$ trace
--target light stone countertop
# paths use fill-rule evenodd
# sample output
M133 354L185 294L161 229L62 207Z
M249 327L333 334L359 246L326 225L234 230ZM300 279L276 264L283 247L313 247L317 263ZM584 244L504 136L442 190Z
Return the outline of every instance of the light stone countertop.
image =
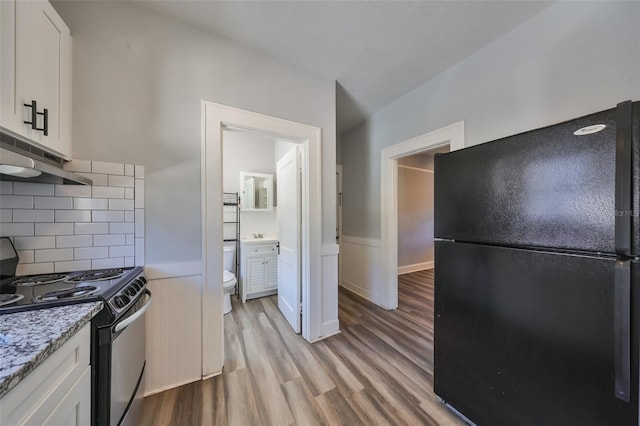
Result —
M0 399L6 394L56 350L92 319L104 307L102 302L86 303L0 315Z

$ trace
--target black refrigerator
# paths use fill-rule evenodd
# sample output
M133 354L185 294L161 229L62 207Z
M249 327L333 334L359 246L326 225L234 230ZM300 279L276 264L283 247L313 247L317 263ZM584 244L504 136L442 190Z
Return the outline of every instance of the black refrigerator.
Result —
M434 391L443 402L477 425L638 425L640 302L640 142L640 102L624 101L612 109L435 157L435 240Z

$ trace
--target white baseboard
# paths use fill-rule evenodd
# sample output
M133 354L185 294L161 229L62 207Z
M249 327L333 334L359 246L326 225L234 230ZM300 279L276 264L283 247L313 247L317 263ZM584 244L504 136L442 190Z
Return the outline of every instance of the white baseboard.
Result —
M144 397L146 397L171 389L191 383L201 380L202 380L202 377L194 377L196 378L192 378L175 383L170 385L164 386L160 388L151 390L148 390L144 392Z
M335 320L328 321L322 324L322 336L315 340L315 341L324 339L333 335L338 334L340 333L339 324L339 320L337 319L333 319Z
M210 378L218 376L222 374L222 371L219 371L212 373L204 376L203 375L202 380L206 380Z
M434 261L424 262L410 265L398 266L398 274L400 275L434 268Z
M374 293L367 288L348 281L343 280L341 285L346 289L383 308L383 309L390 310L390 309L385 303L385 297L379 294Z

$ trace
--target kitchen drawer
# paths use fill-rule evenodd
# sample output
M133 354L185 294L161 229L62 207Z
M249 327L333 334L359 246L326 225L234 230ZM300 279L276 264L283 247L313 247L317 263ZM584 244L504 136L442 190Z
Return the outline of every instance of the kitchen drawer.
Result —
M44 424L56 412L76 383L84 383L88 380L78 381L88 369L90 361L90 323L85 326L53 353L40 365L27 376L13 389L0 400L0 425ZM89 384L83 392L90 394L90 376L88 382ZM89 422L89 417L85 420Z

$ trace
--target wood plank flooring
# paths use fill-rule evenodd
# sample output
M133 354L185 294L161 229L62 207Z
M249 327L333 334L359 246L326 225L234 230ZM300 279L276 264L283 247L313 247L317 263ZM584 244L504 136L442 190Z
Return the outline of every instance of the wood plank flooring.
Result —
M339 294L339 314L341 333L311 345L292 331L278 310L276 296L252 300L243 305L233 296L233 312L225 316L225 364L222 375L176 388L145 398L144 425L228 425L232 426L277 425L457 425L464 424L436 400L433 393L433 270L428 270L399 276L399 308L394 311L385 311L362 298L341 288Z

